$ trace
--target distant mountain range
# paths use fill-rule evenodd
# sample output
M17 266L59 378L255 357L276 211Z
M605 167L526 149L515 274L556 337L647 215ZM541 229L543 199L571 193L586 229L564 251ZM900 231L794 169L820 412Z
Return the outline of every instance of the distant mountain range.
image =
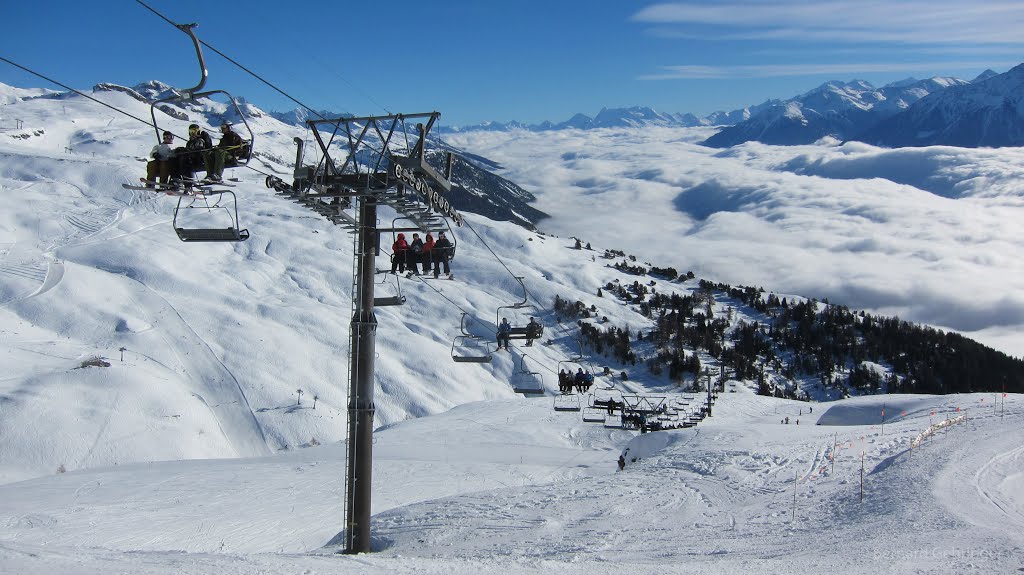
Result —
M877 88L862 80L847 82L831 81L794 98L771 105L750 118L724 129L706 140L703 144L714 147L727 147L748 141L782 145L807 144L825 137L847 140L887 119L908 109L921 98L953 86L964 85L968 82L959 79L938 77L925 80L910 79Z
M680 114L659 112L649 107L604 108L593 118L581 113L576 114L564 122L555 123L548 121L537 124L530 125L515 121L506 123L490 122L465 126L445 128L451 132L486 131L506 131L516 129L532 131L547 131L567 129L579 129L584 130L604 128L643 127L649 126L684 127L727 125L735 124L746 120L780 102L776 100L769 100L764 103L727 112L721 111L702 117L687 113Z
M944 90L938 90L919 100L902 112L866 129L853 139L887 147L898 147L940 145L952 145L964 147L1007 147L1024 145L1024 63L1003 74L992 74L967 84L953 85Z
M502 131L516 129L535 131L657 126L691 127L696 126L725 126L702 144L714 147L727 147L750 141L781 145L808 144L825 137L841 140L856 140L887 147L946 145L965 147L1024 146L1024 63L1002 74L987 70L971 81L948 77L935 77L923 80L910 78L878 88L863 80L828 82L811 91L787 100L769 100L757 105L701 117L691 114L663 113L648 107L604 108L594 118L578 113L565 122L528 125L515 121L507 123L490 122L450 129L454 131Z

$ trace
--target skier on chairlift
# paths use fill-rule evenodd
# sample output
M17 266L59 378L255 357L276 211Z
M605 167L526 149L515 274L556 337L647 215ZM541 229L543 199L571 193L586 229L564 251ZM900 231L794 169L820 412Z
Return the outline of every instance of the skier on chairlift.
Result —
M399 233L396 240L393 244L392 249L392 263L391 272L394 273L405 273L406 257L406 253L408 249L408 245L405 239L405 235L403 233Z
M544 327L531 316L527 325L525 334L527 341L526 346L532 346L533 340L540 337Z
M150 154L151 159L147 164L145 183L146 187L151 188L155 187L154 183L159 177L159 183L166 185L170 177L174 172L174 151L171 146L173 142L173 134L169 131L164 131L162 137L162 142L154 146Z
M240 154L243 143L241 136L233 131L229 122L224 122L220 127L222 136L217 146L210 149L204 156L204 163L207 173L206 179L218 182L222 180L224 167L237 163L237 158Z
M188 129L189 139L184 147L176 148L174 156L177 161L177 173L173 176L180 179L193 179L196 171L200 169L205 169L205 153L213 147L212 139L208 133L200 128L197 124L191 124Z
M449 262L452 256L453 245L447 238L444 231L438 233L438 238L431 249L431 258L433 261L433 276L438 279L442 265L444 273L448 275L448 279L452 279L452 276Z
M511 326L507 318L503 318L498 328L496 336L498 349L504 348L507 352L509 350Z

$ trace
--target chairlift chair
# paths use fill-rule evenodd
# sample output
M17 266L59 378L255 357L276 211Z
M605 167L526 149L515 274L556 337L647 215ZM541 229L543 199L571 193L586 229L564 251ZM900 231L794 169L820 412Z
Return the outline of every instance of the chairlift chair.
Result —
M568 394L566 395L558 395L554 396L553 407L555 411L581 411L581 406L579 396Z
M377 230L385 233L389 230L392 235L392 245L396 242L398 233L431 233L436 235L441 232L445 232L450 236L449 240L452 244L449 254L449 263L454 257L456 242L454 236L451 232L451 227L446 218L442 218L438 223L430 223L414 218L407 216L400 215L392 219L392 224L390 229ZM422 262L416 262L416 271L419 272L422 266ZM410 223L401 225L398 223L402 220L406 220ZM411 237L406 238L409 243L413 240Z
M460 321L460 329L462 333L453 340L451 355L453 360L460 363L489 363L492 359L493 351L490 346L490 342L469 332L466 328L466 320L467 314L464 312Z
M585 422L590 422L603 423L606 419L608 410L596 407L587 407L582 409L582 420Z
M543 395L546 391L544 384L542 375L538 372L532 372L526 369L525 365L526 353L520 357L520 363L519 370L513 373L513 392L527 395Z
M234 242L245 241L250 237L247 229L239 229L238 222L237 201L234 193L228 190L209 190L197 192L193 195L181 195L174 210L173 219L173 227L180 240L184 242ZM224 205L226 201L230 206Z
M564 366L569 366L568 373L572 382L570 387L575 388L576 386L575 377L577 372L582 368L585 373L589 373L593 376L593 371L588 369L589 365L584 365L583 357L577 356L566 360L559 361L556 366L556 372L560 374ZM594 384L596 384L597 380L595 376L594 380Z
M374 307L403 305L406 301L406 297L401 292L400 281L397 274L394 274L395 295L379 297L374 297ZM387 283L387 274L382 272L384 278L381 283Z
M604 428L612 428L619 429L623 428L623 423L621 415L610 415L605 417L604 422Z
M495 326L500 325L503 315L502 310L518 310L532 306L528 302L528 294L522 277L518 276L513 276L522 288L523 299L508 305L498 307L496 311L496 317ZM509 334L509 339L526 339L526 327L524 323L522 326L514 325ZM517 321L516 324L521 323ZM516 319L522 319L517 317Z
M255 139L254 134L241 108L231 94L223 90L212 90L200 92L205 85L208 76L208 72L202 52L200 42L193 31L196 24L176 25L176 27L187 34L193 42L201 72L201 76L197 85L189 89L175 90L175 95L150 102L152 124L155 130L158 143L162 141L162 131L157 122L156 110L163 104L174 102L186 102L204 99L212 99L213 95L220 94L226 97L231 107L242 123L248 135L248 139L243 138L243 143L240 149L229 155L224 167L234 167L247 165L251 158Z

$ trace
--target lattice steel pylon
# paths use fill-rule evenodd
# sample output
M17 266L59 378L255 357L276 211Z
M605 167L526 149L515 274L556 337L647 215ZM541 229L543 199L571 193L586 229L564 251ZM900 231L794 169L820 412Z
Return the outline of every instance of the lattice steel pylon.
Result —
M427 160L428 135L440 113L426 113L311 120L306 122L319 149L317 166L302 165L304 141L296 138L297 154L294 180L290 186L276 177L267 177L268 186L354 232L354 261L350 339L349 389L344 540L346 553L370 552L370 514L374 404L374 373L376 320L374 312L375 260L380 250L380 232L377 226L377 207L382 204L390 206L415 228L425 231L442 231L448 228L446 218L461 227L463 218L449 203L443 194L451 189L452 155L448 154L442 168L430 165Z

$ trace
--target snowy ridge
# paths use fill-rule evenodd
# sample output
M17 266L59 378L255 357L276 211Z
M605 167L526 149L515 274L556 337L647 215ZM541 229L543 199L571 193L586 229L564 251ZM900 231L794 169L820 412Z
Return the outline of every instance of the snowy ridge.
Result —
M922 99L902 113L866 131L855 139L874 144L892 147L911 146L950 145L970 147L1024 146L1024 82L1024 63L1005 73L978 79L968 84L955 86Z
M903 111L915 102L930 93L943 91L950 86L965 85L965 81L953 78L938 77L919 81L911 79L876 88L866 81L828 82L811 91L767 108L742 122L726 128L703 142L712 147L727 147L750 141L772 144L789 145L812 143L824 137L839 139L857 139L857 135L885 119Z

